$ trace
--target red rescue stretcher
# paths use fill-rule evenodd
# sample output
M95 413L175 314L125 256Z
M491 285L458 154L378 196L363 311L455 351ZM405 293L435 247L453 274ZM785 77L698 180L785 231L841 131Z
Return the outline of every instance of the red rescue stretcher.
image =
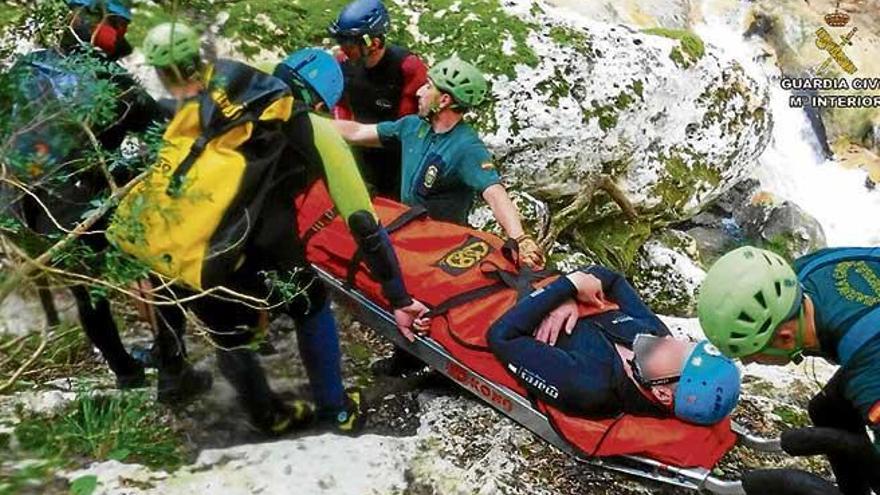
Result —
M318 182L297 199L299 234L305 242L308 259L337 298L350 307L360 320L501 412L561 450L591 464L672 485L719 494L746 494L739 481L724 481L711 476L711 468L739 441L754 449L769 452L780 452L779 441L753 437L727 419L711 427L697 426L674 419L663 419L625 415L603 421L569 416L549 406L529 399L526 392L490 353L484 340L489 326L516 302L518 295L554 280L544 274L519 274L503 241L491 234L456 225L427 219L420 211L383 198L373 201L378 215L390 233L409 292L432 309L433 318L429 335L410 343L399 334L381 290L360 261L355 242L335 212L323 183Z

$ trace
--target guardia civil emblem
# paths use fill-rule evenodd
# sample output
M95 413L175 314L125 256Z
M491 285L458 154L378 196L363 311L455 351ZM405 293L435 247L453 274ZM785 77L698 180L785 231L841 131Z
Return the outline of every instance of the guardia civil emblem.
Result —
M428 167L425 173L424 178L423 184L426 189L431 189L436 181L438 173L438 169L436 165L432 165Z

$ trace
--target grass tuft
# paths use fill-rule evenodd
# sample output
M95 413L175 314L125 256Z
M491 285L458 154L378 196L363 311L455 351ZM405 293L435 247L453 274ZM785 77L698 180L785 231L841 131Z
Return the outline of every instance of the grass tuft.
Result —
M39 415L26 416L15 428L15 435L23 450L48 459L59 459L66 463L71 463L80 458L99 461L112 460L141 463L152 468L175 469L181 465L184 459L182 448L178 438L170 427L163 412L156 404L149 401L146 392L132 392L110 395L99 395L81 392L68 408L50 419Z

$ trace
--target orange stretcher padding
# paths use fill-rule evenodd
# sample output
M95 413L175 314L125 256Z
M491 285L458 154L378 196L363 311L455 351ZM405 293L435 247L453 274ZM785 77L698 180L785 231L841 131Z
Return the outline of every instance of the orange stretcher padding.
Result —
M498 273L516 273L516 266L503 253L504 242L497 236L465 227L420 217L392 233L391 237L400 261L405 283L411 295L433 308L466 291L493 286L485 297L453 308L432 320L430 335L460 361L484 377L525 396L525 391L487 349L486 334L489 326L516 302L518 292L512 288L498 286ZM570 416L540 402L537 407L548 416L555 429L578 450L589 456L639 455L679 467L703 467L710 470L737 441L727 419L711 427L697 426L676 420L624 415L613 419L593 420ZM351 262L355 257L356 245L340 218L329 215L333 205L322 182L317 182L307 192L296 199L299 235L307 241L306 251L309 261L342 280L346 280ZM380 286L369 275L362 262L354 275L354 286L367 297L387 308ZM375 198L373 205L383 225L389 226L410 208L383 198ZM598 311L594 308L582 308L582 315ZM553 279L548 277L536 285L548 284Z

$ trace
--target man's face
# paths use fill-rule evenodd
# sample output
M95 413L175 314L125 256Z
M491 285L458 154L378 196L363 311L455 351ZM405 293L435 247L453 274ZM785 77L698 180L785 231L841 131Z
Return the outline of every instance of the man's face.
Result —
M418 102L418 115L423 118L427 117L441 104L442 92L439 91L429 79L417 92Z
M798 319L795 318L780 325L774 333L774 338L770 345L774 348L789 351L794 350L795 345L793 340L783 337L786 335L796 335L798 330ZM763 353L758 353L752 355L743 357L741 360L743 364L756 363L764 365L770 365L785 366L791 362L790 357Z
M365 50L363 44L357 42L352 40L340 40L340 48L350 62L359 62L364 56Z
M191 81L184 77L180 70L177 66L170 66L168 67L156 68L157 75L165 88L173 97L179 100L183 100L195 96L200 88L200 85L196 85Z
M690 353L693 348L694 344L689 342L680 341L673 338L663 338L658 340L658 344L652 350L645 362L642 371L646 377L653 378L661 378L681 375L684 361Z

